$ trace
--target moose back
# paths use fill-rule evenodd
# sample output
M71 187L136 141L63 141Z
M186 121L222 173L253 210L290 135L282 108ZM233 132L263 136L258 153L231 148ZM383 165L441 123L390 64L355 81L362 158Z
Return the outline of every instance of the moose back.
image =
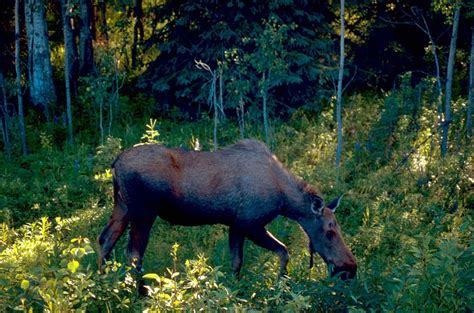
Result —
M142 260L149 238L150 230L157 216L174 224L185 225L221 224L229 226L229 245L231 253L233 271L238 275L243 261L243 245L246 238L258 245L276 253L280 259L280 275L285 273L289 257L287 247L264 228L280 214L299 223L309 238L312 265L313 252L318 252L327 264L331 264L332 274L342 272L341 278L352 278L356 273L356 260L344 242L334 212L340 201L340 197L325 205L320 195L309 185L289 172L267 148L263 143L255 140L244 140L216 152L202 152L168 148L161 145L143 145L130 148L119 155L112 166L114 193L114 209L111 217L98 239L100 247L99 266L108 258L116 242L130 223L129 238L127 252L129 260L141 271Z

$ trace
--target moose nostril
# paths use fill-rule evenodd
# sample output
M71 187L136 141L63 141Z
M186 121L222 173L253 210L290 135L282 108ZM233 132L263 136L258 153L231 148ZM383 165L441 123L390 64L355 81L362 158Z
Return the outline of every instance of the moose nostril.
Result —
M352 270L353 271L357 271L357 265L354 261L354 263L352 263L348 265L348 269Z
M354 278L356 275L357 270L357 266L356 263L349 263L342 266L334 268L331 274L331 277L333 277L340 273L340 277L342 280L346 280Z

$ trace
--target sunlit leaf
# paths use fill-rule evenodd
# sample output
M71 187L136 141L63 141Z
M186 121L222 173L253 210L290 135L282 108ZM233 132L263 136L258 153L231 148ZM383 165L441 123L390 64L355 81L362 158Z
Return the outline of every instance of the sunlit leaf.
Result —
M80 265L78 261L74 260L71 261L67 264L67 268L73 273L75 273L77 270L79 266Z
M146 274L142 276L143 278L150 279L154 279L158 281L160 278L160 276L158 274L154 273L148 273L150 274Z
M27 280L22 280L21 283L21 285L20 285L22 289L26 291L29 287L30 286L30 282Z

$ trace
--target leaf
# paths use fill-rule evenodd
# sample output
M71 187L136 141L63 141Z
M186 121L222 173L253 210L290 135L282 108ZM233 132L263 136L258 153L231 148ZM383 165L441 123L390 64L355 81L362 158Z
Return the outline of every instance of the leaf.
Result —
M77 270L79 266L80 265L78 261L74 260L73 260L67 264L67 268L73 273L75 273Z
M143 278L150 279L154 279L158 281L160 278L158 274L154 273L148 273L150 274L146 274L142 276Z
M22 280L21 285L20 285L22 289L26 291L29 287L30 286L30 282L27 280Z

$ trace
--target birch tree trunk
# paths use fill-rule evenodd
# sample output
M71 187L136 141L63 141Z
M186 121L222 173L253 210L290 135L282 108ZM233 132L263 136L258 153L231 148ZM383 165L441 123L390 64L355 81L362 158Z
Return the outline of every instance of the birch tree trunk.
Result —
M424 27L418 24L415 24L427 35L430 42L431 48L435 63L436 73L436 80L438 92L436 101L437 101L438 112L441 117L442 111L442 88L441 81L440 68L436 45L427 22L423 14L421 14L421 17L423 21Z
M50 107L56 102L56 97L52 74L52 69L50 57L50 53L46 20L45 4L43 0L25 0L25 7L26 27L28 40L30 69L29 67L29 76L30 96L32 104L41 108L49 122Z
M18 103L18 110L19 128L20 136L22 151L23 155L28 155L28 150L26 140L26 135L24 118L23 105L23 100L21 86L21 79L20 40L20 21L19 10L20 0L16 0L15 3L15 60L16 82L16 88ZM28 39L28 46L30 46L30 42Z
M94 66L92 39L92 5L91 0L80 0L80 25L79 46L80 50L79 65L79 71L81 76L89 75L93 72Z
M472 27L471 40L470 64L469 77L469 97L466 120L466 134L468 139L470 139L472 135L472 129L474 101L474 27Z
M66 110L68 134L68 140L69 144L73 145L73 135L72 116L71 101L70 80L71 74L70 57L71 53L69 43L73 40L72 36L72 32L69 28L69 13L68 7L69 1L65 0L60 0L61 8L63 27L64 40L65 44L64 46L65 50L64 67L65 80L66 102Z
M3 105L0 109L0 120L1 124L0 127L2 131L2 138L4 143L6 160L11 160L11 146L9 132L10 127L9 114L7 99L5 89L4 81L2 72L0 72L0 87L2 90Z
M342 153L342 111L342 85L343 81L344 61L344 38L345 34L344 15L344 6L345 8L344 0L340 0L340 57L338 79L336 105L337 134L336 164L336 169L339 174L339 171Z
M451 122L451 105L452 83L455 57L457 36L460 14L461 5L458 5L456 9L453 22L453 26L448 61L446 81L445 100L445 106L444 119L442 125L442 129L441 156L444 158L447 152L448 147L449 125Z

